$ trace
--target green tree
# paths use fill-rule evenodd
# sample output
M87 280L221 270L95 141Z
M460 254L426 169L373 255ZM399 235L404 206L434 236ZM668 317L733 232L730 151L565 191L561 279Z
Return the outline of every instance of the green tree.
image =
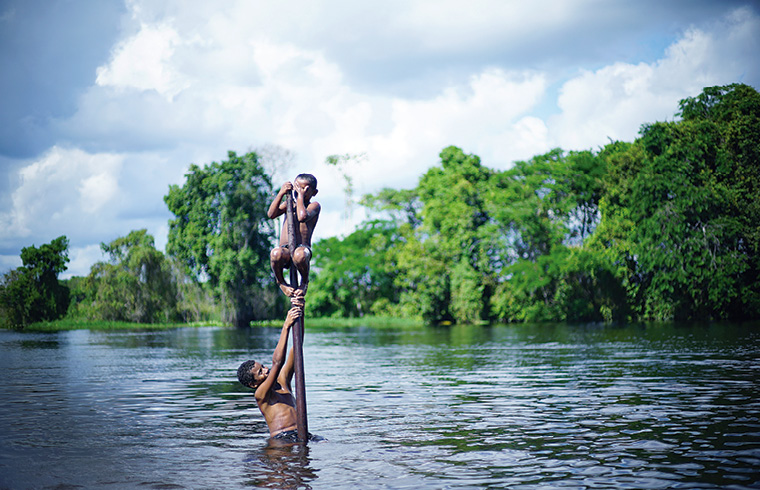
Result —
M327 165L336 167L344 180L344 198L345 196L343 216L345 222L351 219L354 203L354 181L349 167L353 166L366 160L366 153L354 154L347 153L342 155L338 154L330 155L326 157L325 162Z
M177 218L171 219L167 252L181 261L190 275L199 281L207 281L224 308L224 320L239 326L248 325L251 320L262 318L273 305L275 295L267 290L272 281L268 257L274 234L272 223L266 218L266 210L271 199L271 182L253 152L238 157L235 152L229 152L227 160L202 167L192 164L182 186L172 185L164 199L169 209Z
M184 322L205 322L212 321L217 322L221 321L222 315L221 309L215 300L213 292L207 286L208 282L199 282L194 278L187 275L185 266L175 258L169 258L173 280L177 291L177 301L176 308L179 319Z
M495 218L489 233L494 237L504 237L500 242L495 240L492 247L501 265L498 283L492 302L496 316L507 321L591 320L613 315L608 294L612 277L599 259L581 249L599 221L599 203L604 190L605 162L590 152L565 152L558 148L526 161L516 162L512 169L496 175L489 199L490 213Z
M489 241L484 233L489 219L485 201L493 171L483 166L476 155L466 154L459 148L451 146L440 152L441 165L431 168L421 178L417 187L408 197L419 198L419 209L413 199L405 205L394 198L398 197L384 190L373 200L406 210L409 226L420 225L406 232L402 245L394 251L395 262L399 270L395 283L400 290L401 307L405 314L417 314L430 321L453 320L464 322L477 322L488 318L490 310L489 304L494 282L493 270L488 248ZM422 222L417 221L417 208Z
M178 318L176 307L177 299L177 290L169 262L165 258L163 253L155 248L154 239L144 228L130 233L109 243L101 243L101 250L110 257L108 262L98 262L92 266L90 275L83 281L76 281L71 285L76 287L75 294L79 300L71 312L72 316L82 316L92 319L150 323L174 321Z
M759 312L758 263L758 232L760 225L758 178L760 174L757 139L760 134L760 94L745 85L707 88L700 96L680 101L682 120L644 125L639 142L644 152L643 165L633 181L629 204L634 224L633 233L638 269L644 284L642 315L651 318L750 318Z
M21 328L33 322L54 320L64 315L69 305L69 290L58 281L58 275L66 270L68 261L68 240L64 235L38 248L34 246L24 247L21 252L22 266L4 275L0 290L0 306L4 310L5 322L12 327Z
M588 248L609 265L609 269L626 289L628 316L651 319L726 318L754 318L760 313L759 265L760 209L758 195L760 116L760 95L746 84L721 87L708 87L698 96L680 101L680 120L643 125L640 138L632 143L616 142L606 146L599 155L608 165L605 191L600 203L602 218Z
M639 143L613 142L604 147L597 157L605 163L607 172L604 178L604 190L599 202L601 219L593 234L585 244L584 250L593 255L597 264L602 264L604 271L614 278L616 296L616 300L607 305L604 317L608 320L634 320L640 317L641 298L646 288L643 283L643 277L637 263L638 250L634 235L636 225L630 204L633 183L641 170L644 159L643 147ZM620 290L625 294L619 295Z
M407 189L399 190L388 188L384 188L376 194L369 194L362 197L360 204L371 210L385 213L399 226L406 224L413 228L419 227L422 223L422 219L420 215L422 204L420 200L416 189Z
M358 317L368 313L381 314L393 313L392 306L398 299L393 283L395 275L395 266L388 253L399 237L398 230L394 223L386 221L373 221L364 224L345 238L332 237L320 240L314 248L314 276L310 283L307 305L308 310L319 316Z
M451 146L441 152L441 165L428 170L413 190L386 189L362 199L362 203L391 217L397 229L384 258L396 268L385 272L393 278L400 315L419 315L431 321L448 320L471 322L495 317L506 321L671 319L702 318L757 318L760 314L760 204L758 185L760 162L760 96L752 87L737 84L723 87L708 87L697 97L681 100L678 120L644 125L636 142L612 142L596 153L588 151L568 152L557 149L516 164L508 171L494 171L482 166L478 157ZM341 282L333 272L332 291L354 297L351 280ZM344 311L335 303L330 311Z
M528 161L517 161L511 169L495 177L489 198L490 210L504 235L509 239L509 247L515 259L534 261L543 255L548 255L553 248L561 244L569 234L568 215L572 209L573 201L565 184L566 158L561 149L555 149L548 153L536 156ZM507 259L503 261L508 264L513 261Z

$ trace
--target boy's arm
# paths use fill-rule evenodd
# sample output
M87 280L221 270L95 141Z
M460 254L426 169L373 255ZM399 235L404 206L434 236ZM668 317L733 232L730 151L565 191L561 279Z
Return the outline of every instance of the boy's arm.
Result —
M283 198L288 192L292 192L293 188L293 184L290 182L285 182L276 196L273 200L267 212L267 216L271 219L273 219L285 213L286 209L286 204L283 200Z
M292 307L289 311L281 332L280 338L273 354L272 363L268 376L257 388L255 392L255 399L260 400L264 400L278 378L282 367L286 359L285 353L287 345L290 330L296 319L300 316L301 310L299 307Z
M319 216L321 209L320 203L315 202L311 202L308 206L304 208L303 202L299 194L299 198L297 201L296 211L297 213L297 218L299 222L306 222L311 221Z
M291 390L291 381L293 377L294 373L294 361L293 348L292 346L288 355L285 363L281 370L278 381L281 386L286 386L290 392Z
M284 366L283 366L279 376L278 382L283 386L287 386L288 390L292 392L290 385L294 372L294 363L293 346L291 348ZM293 325L303 312L304 304L303 291L296 290L295 294L291 299L292 309L297 310L298 314L293 321Z

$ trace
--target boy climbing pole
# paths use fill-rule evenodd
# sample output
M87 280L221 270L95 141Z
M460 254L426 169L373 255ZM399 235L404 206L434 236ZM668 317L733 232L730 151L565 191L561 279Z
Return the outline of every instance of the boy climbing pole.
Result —
M270 432L270 436L274 439L290 442L298 442L296 402L292 392L291 383L294 372L294 359L292 347L289 355L285 355L291 328L303 312L303 297L297 292L292 298L294 306L290 309L283 325L278 343L273 354L271 367L267 368L257 361L249 360L240 365L237 372L238 380L245 386L255 390L255 398L258 406L267 423Z
M284 214L287 209L287 202L284 198L291 192L295 191L295 214L296 218L295 249L290 251L287 219L283 221L283 225L279 245L270 252L270 263L278 285L286 296L292 297L297 289L305 295L308 285L308 279L311 256L311 239L319 217L321 207L319 203L311 200L318 192L316 178L310 174L299 174L293 183L285 182L270 205L267 214L270 219L274 219ZM283 273L285 268L289 268L293 263L301 277L300 285L290 285L286 283Z

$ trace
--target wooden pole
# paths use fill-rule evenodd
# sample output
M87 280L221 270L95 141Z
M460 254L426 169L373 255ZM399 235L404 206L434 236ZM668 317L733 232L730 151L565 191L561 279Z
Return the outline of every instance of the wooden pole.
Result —
M299 319L295 323L292 328L293 332L293 343L295 378L297 427L298 438L300 442L306 442L308 438L308 430L303 355L304 316L302 311ZM296 249L296 223L295 208L292 193L289 193L287 199L287 210L288 230L289 236L288 243L291 259L293 255ZM291 260L290 271L290 285L294 288L298 288L298 273L295 266Z

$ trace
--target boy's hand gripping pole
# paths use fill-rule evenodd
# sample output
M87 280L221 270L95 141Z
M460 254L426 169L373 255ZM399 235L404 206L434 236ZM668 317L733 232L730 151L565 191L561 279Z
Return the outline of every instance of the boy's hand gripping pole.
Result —
M304 316L303 311L292 327L293 333L293 343L295 378L296 402L297 428L299 442L306 442L308 438L308 427L307 418L303 355ZM296 221L295 206L293 200L292 192L288 193L286 218L288 221L288 230L289 236L288 245L291 256L290 275L290 284L294 289L298 287L298 273L292 260L296 247Z

